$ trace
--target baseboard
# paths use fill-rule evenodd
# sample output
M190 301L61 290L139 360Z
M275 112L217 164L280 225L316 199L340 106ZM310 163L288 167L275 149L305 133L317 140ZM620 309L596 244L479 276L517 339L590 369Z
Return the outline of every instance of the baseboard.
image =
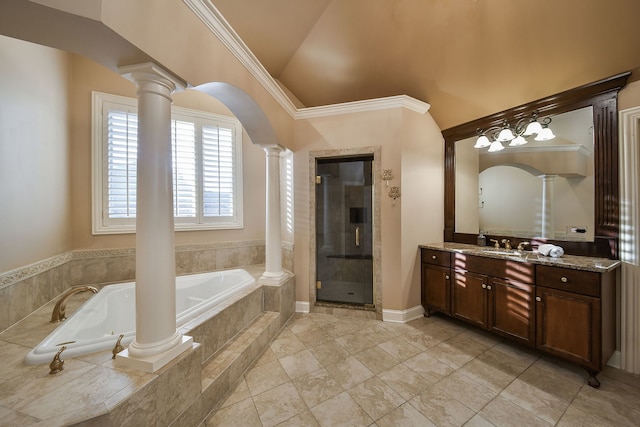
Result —
M617 350L612 354L606 365L609 366L619 369L621 369L621 352Z
M295 310L298 313L309 313L310 311L310 303L306 301L296 301Z
M398 310L382 309L382 315L383 321L394 323L405 323L423 316L424 314L424 308L420 305L404 310Z

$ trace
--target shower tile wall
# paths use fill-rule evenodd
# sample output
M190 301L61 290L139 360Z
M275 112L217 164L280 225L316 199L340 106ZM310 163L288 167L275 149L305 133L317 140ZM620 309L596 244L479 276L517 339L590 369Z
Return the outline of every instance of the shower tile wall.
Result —
M90 284L99 286L111 283L135 280L135 249L123 249L72 251L30 265L25 267L0 274L0 332L27 316L36 309L51 300L71 286ZM241 241L193 245L181 245L176 247L176 271L178 275L261 264L265 263L265 248L264 241ZM293 245L285 244L283 250L283 268L293 271Z

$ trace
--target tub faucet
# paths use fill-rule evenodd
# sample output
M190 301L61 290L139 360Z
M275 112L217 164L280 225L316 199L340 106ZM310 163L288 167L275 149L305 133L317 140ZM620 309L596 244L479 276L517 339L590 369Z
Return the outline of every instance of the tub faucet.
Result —
M66 307L67 300L73 295L77 293L86 291L90 291L94 294L98 292L98 289L92 286L76 286L67 290L60 298L56 304L53 311L51 318L51 323L56 323L66 319L65 311Z

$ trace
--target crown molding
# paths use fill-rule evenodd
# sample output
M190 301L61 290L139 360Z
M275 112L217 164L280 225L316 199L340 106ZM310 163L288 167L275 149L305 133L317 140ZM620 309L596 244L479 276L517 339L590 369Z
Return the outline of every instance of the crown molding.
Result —
M183 0L186 5L191 9L212 32L248 70L258 81L276 100L294 119L297 110L295 106L280 87L238 35L228 22L209 0Z
M256 79L294 120L306 119L360 112L394 108L405 108L424 115L430 108L429 104L406 95L402 95L358 101L323 106L303 108L298 109L274 79L268 72L210 0L182 0Z
M429 104L406 95L397 95L388 97L357 101L323 106L303 108L297 110L295 119L305 119L345 114L386 109L395 108L405 108L423 114L429 110L430 106Z

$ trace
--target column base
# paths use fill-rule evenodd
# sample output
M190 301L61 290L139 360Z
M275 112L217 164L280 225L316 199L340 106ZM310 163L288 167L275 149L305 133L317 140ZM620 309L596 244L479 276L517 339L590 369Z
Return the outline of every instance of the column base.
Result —
M145 357L134 357L129 355L128 348L124 350L116 355L116 365L119 366L137 369L146 372L151 373L155 372L167 364L185 351L189 349L193 346L193 337L183 335L180 342L175 346L159 354Z
M284 281L284 279L288 278L288 274L283 271L276 273L264 272L262 276L259 278L260 282L262 282L270 284L279 284Z

